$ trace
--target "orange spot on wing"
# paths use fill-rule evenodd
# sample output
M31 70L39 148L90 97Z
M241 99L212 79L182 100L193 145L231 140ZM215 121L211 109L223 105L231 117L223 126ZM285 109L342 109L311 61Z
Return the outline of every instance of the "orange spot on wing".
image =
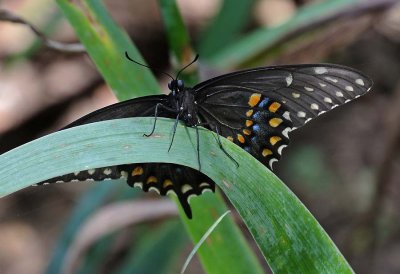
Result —
M269 156L267 155L271 155L274 153L269 149L263 149L262 154L264 157Z
M277 102L273 102L269 107L269 111L274 113L280 108L281 104Z
M261 98L261 94L257 93L255 93L251 95L249 100L248 103L251 107L252 107L256 106L259 102Z
M158 180L157 179L155 176L149 176L147 179L146 183L148 184L153 183L157 183Z
M278 118L273 118L269 120L269 123L271 127L276 127L280 125L283 121L282 119Z
M246 114L247 117L251 117L253 113L253 110L251 109L247 111Z
M165 188L166 188L173 185L173 182L171 180L167 179L165 181L164 179L163 186Z
M281 137L277 136L274 136L270 137L270 142L273 146L274 145L281 140Z
M246 120L246 126L249 127L253 125L253 121L249 120Z
M143 168L140 166L138 166L134 168L132 172L132 176L138 176L143 174Z
M237 133L237 138L240 143L244 143L245 141L244 137L242 136L244 135L238 134Z
M247 129L243 129L243 133L246 135L250 135L251 133L251 131Z

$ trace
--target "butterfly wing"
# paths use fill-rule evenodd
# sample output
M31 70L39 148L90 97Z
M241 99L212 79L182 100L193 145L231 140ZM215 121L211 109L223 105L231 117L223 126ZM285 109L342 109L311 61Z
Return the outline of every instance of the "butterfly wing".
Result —
M300 65L267 67L241 71L220 76L196 85L194 89L200 117L213 131L219 131L221 135L233 141L269 167L280 158L282 150L289 142L288 134L291 130L300 127L310 120L323 113L362 95L369 91L372 85L371 79L354 69L342 66L329 64L312 64L308 65Z
M165 195L171 192L176 194L188 218L193 217L189 203L189 199L193 196L202 194L206 190L215 191L215 183L205 175L189 167L166 163L140 163L105 167L80 171L53 178L37 184L44 185L54 183L59 183L79 181L100 181L114 179L122 179L127 181L128 185L140 187L146 192L150 190L154 190L161 195ZM128 100L108 106L88 114L66 126L64 129L95 122L120 118L137 117L145 117L154 116L156 105L160 103L168 107L167 95L155 95ZM158 108L158 117L175 118L175 115Z
M148 96L136 98L116 103L97 110L86 115L64 127L64 129L86 124L102 121L122 118L137 117L153 117L155 113L155 109L157 104L159 103L164 105L168 105L168 100L167 95L151 95L153 96ZM175 118L169 112L164 112L162 108L159 108L158 117L164 117Z

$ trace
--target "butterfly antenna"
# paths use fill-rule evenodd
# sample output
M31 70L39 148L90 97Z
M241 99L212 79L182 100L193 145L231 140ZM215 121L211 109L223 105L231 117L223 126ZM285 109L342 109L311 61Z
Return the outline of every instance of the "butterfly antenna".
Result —
M172 79L173 81L174 79L174 77L173 77L169 74L165 72L160 69L152 67L149 66L138 62L134 60L129 56L127 51L125 51L125 57L130 61L141 66L151 69L158 71L166 75Z
M195 58L188 64L181 69L179 71L177 74L176 79L178 79L181 72L183 71L188 67L197 61L199 57L199 54L196 54Z

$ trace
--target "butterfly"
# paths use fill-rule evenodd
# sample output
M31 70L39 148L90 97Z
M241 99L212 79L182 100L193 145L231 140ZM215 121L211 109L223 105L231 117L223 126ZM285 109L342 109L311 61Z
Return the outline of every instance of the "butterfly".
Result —
M167 85L171 92L167 95L156 95L137 98L117 103L95 111L71 123L67 128L100 121L131 117L155 117L153 129L147 136L151 135L156 129L157 116L175 119L174 134L178 121L189 127L203 126L226 138L241 147L270 169L281 158L282 150L289 145L289 133L321 114L360 96L368 92L372 86L372 80L357 70L345 66L330 64L302 64L264 67L249 69L226 74L204 81L192 87L186 87L183 81L176 77ZM165 163L134 163L81 171L61 176L39 183L44 184L75 181L115 179L124 178L130 186L142 188L146 192L153 190L163 196L171 192L176 194L188 218L193 218L188 198L199 195L206 191L215 191L215 182L196 169L175 164ZM126 52L127 59L132 61Z

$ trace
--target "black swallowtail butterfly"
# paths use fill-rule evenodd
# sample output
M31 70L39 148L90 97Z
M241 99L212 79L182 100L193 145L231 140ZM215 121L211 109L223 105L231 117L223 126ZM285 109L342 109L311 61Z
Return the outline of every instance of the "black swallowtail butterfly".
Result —
M68 128L104 120L132 117L147 117L151 116L172 118L182 122L189 127L203 126L234 142L256 158L269 168L280 159L282 151L289 143L289 132L300 127L315 117L364 94L369 91L372 85L372 80L355 69L331 64L304 64L255 68L226 74L200 83L191 88L185 87L183 81L176 78L169 83L170 94L149 96L129 100L114 104L90 113L67 126ZM176 194L188 218L193 217L188 200L192 195L200 195L206 190L215 191L215 182L197 170L184 166L166 163L138 163L87 170L60 176L38 184L61 182L126 178L128 185L140 187L146 192L152 189L163 195L172 192Z

